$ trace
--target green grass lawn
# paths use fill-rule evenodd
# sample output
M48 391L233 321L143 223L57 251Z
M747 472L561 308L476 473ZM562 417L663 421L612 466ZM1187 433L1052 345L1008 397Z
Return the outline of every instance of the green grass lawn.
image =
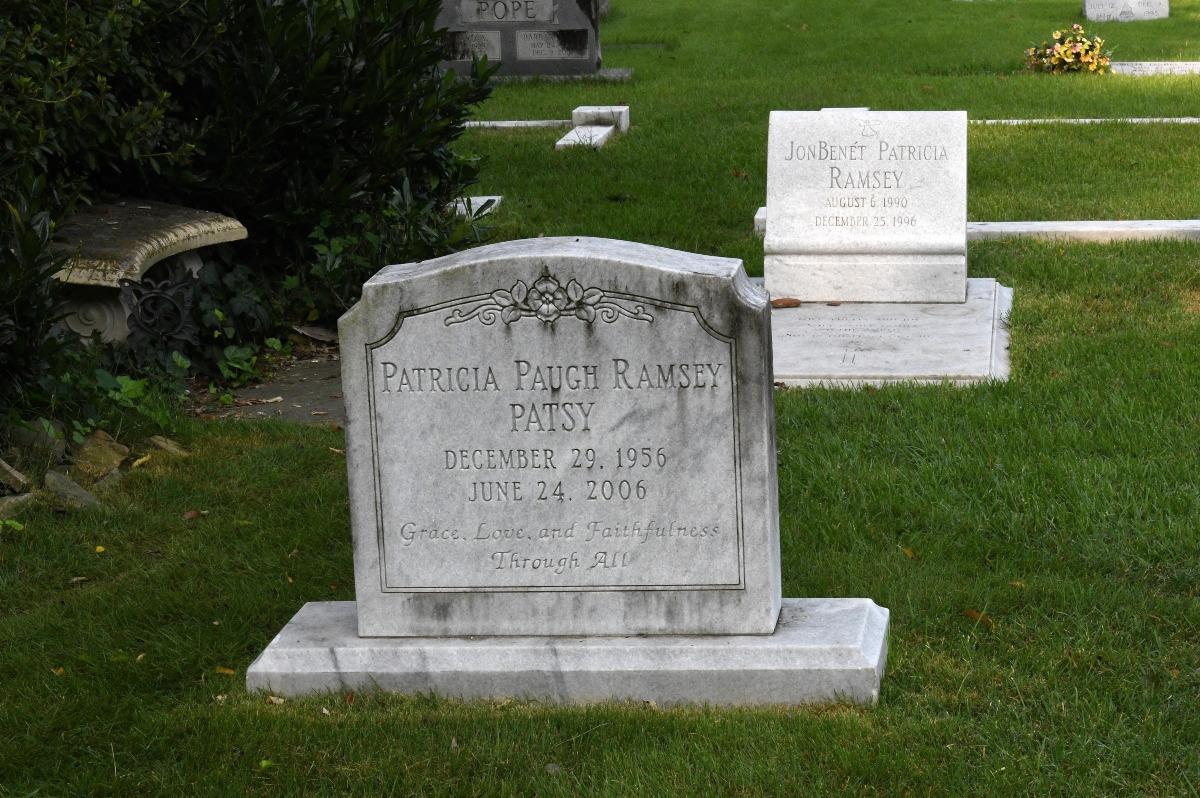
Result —
M0 795L317 793L570 795L759 794L1197 795L1200 784L1200 244L1065 245L1011 241L971 244L970 271L1014 287L1012 380L988 386L786 391L777 394L784 596L868 596L892 610L890 654L879 707L725 711L612 705L573 709L359 694L272 703L244 691L245 668L304 602L354 597L342 433L280 424L180 421L170 433L194 451L188 459L155 458L106 496L106 510L63 514L40 507L22 512L23 530L0 529ZM751 216L765 196L766 114L772 109L864 104L883 109L967 108L973 117L1200 115L1200 79L1053 78L1020 73L1021 49L1077 17L1077 1L809 3L772 0L617 0L604 36L606 64L636 68L631 84L504 84L480 114L487 118L560 118L579 104L629 103L635 129L600 152L553 152L554 131L469 133L461 147L487 157L481 191L507 196L495 218L500 238L547 234L601 235L745 258L751 272L761 272L762 245L751 235ZM974 218L1200 218L1196 127L1063 127L970 130L970 216ZM1124 59L1200 57L1200 0L1173 0L1171 20L1097 27Z

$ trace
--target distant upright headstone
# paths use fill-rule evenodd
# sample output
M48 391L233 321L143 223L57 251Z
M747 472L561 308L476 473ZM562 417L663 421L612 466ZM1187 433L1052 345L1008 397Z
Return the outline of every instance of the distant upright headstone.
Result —
M500 64L499 75L586 75L595 73L600 69L599 12L595 0L443 0L437 24L449 30L451 58L443 66L460 72L469 67L473 56L486 56L489 62Z
M1118 21L1122 22L1165 18L1169 16L1169 0L1083 0L1083 9L1085 17L1091 21Z
M775 111L770 114L764 275L766 288L773 296L825 302L964 302L966 298L966 200L967 116L965 112L882 112L856 108L801 112Z
M865 599L782 599L769 302L736 261L611 240L548 238L493 245L435 260L385 268L364 285L361 301L339 322L357 601L307 604L248 670L248 686L287 694L368 687L459 696L530 697L573 702L615 699L719 703L799 703L845 698L873 704L886 657L887 612Z

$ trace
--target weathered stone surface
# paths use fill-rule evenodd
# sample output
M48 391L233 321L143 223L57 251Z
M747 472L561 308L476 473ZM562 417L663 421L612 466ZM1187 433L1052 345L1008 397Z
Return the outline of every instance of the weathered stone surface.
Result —
M0 458L0 482L7 488L10 493L19 494L28 492L31 488L31 484L28 478L21 472Z
M112 489L118 486L124 479L125 473L118 468L110 472L96 481L92 487L99 492L104 492Z
M1169 17L1169 0L1083 0L1083 11L1086 18L1091 21L1118 21L1123 22L1164 18Z
M359 630L365 636L664 634L771 633L780 603L777 499L768 297L747 279L740 262L603 239L548 238L496 244L428 262L387 267L365 284L362 299L340 322Z
M833 306L823 303L804 303L795 308L777 309L772 314L774 349L774 381L791 386L849 387L901 382L967 384L990 380L1006 380L1009 375L1009 329L1006 321L1012 304L1012 290L984 277L969 279L966 303L896 304L846 303Z
M784 599L776 633L765 636L678 636L567 638L540 637L478 638L361 638L356 635L354 602L307 603L247 670L247 689L287 696L324 692L383 690L414 694L432 693L458 698L524 698L575 704L615 700L652 701L657 704L792 705L844 701L871 705L877 702L886 659L889 613L868 599Z
M89 492L80 486L66 475L55 471L49 471L45 476L44 487L59 503L72 508L86 508L99 506L98 500Z
M104 430L95 430L86 437L75 456L71 471L75 479L88 480L97 480L119 467L130 451L128 447L116 441Z
M578 147L587 147L598 149L604 146L616 133L616 127L609 125L581 125L573 128L555 143L555 149L562 149Z
M120 279L138 280L154 264L168 257L202 247L247 238L247 230L236 220L219 214L158 202L139 200L124 200L115 203L83 207L56 232L63 248L70 251L75 258L55 277L65 283L116 288Z
M623 106L580 106L575 108L572 113L572 122L573 126L592 125L611 126L616 127L618 132L624 133L628 131L630 126L630 110L628 105Z
M595 0L442 0L442 9L438 18L439 27L448 27L453 58L442 66L462 73L469 69L472 56L486 56L490 63L500 63L499 76L594 75L600 68L599 16Z
M1110 68L1114 74L1129 76L1194 75L1200 74L1200 61L1129 62L1119 62L1113 61Z
M966 112L884 112L859 109L828 109L818 112L771 112L768 148L768 187L764 271L769 293L809 301L882 302L964 302L966 294Z
M189 456L189 452L179 444L173 440L159 435L154 435L147 440L157 448L169 454L180 457L185 457Z
M0 496L0 519L11 518L19 508L27 504L33 500L35 494L31 493L24 493L19 495L7 496Z
M29 422L28 426L20 424L12 424L6 428L5 434L15 449L18 456L15 462L26 467L37 466L55 465L61 462L65 456L66 446L64 431L61 424L56 422L51 425L52 431L48 431L38 422Z

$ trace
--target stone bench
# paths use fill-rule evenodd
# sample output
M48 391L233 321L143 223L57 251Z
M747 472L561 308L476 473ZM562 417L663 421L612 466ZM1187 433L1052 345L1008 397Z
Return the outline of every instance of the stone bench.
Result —
M139 200L122 200L114 203L87 207L70 217L58 230L59 246L71 254L70 262L54 276L67 286L69 314L64 321L70 330L86 338L98 332L104 342L121 342L129 335L127 318L132 310L122 298L120 289L122 280L139 282L150 268L162 260L177 256L194 277L203 264L196 249L247 238L247 229L235 219L215 213L158 202Z

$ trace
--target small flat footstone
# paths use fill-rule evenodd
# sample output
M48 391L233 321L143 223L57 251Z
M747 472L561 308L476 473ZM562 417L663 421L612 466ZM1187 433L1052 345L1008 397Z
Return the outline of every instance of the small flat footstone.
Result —
M589 147L597 149L605 145L616 132L616 127L612 125L582 125L574 128L561 138L555 145L555 149L563 149L573 147Z
M492 698L530 699L568 704L608 701L653 701L657 704L792 705L845 701L870 705L876 704L887 657L888 610L862 598L785 599L774 634L719 636L359 638L355 602L310 602L303 607L247 670L247 689L286 696L375 689L408 694L434 694L463 699Z
M800 307L773 310L774 380L790 386L814 386L849 387L902 382L967 384L989 380L1007 380L1009 372L1009 334L1007 316L1012 304L1012 290L987 277L968 279L966 303L901 304L885 303L804 303Z

